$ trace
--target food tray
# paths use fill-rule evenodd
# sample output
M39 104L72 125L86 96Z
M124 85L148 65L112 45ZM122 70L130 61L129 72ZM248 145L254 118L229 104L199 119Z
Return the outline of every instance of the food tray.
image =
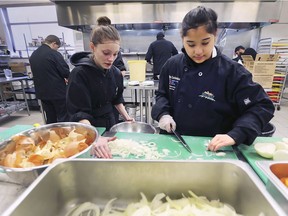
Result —
M263 172L267 175L268 179L266 186L267 190L283 209L287 215L288 213L288 189L280 180L281 177L288 177L288 161L264 161L260 161L256 163L263 171Z
M160 161L126 160L76 159L71 160L52 165L42 173L2 216L33 215L50 216L65 215L69 209L78 204L85 202L92 202L100 206L104 206L110 199L117 198L113 206L118 207L125 206L129 203L140 200L140 192L143 192L150 201L157 193L164 193L172 199L180 198L182 193L187 194L188 190L191 190L198 195L205 196L210 200L214 199L218 199L233 206L237 212L246 216L256 216L261 214L267 216L286 215L271 196L266 190L264 185L250 167L244 162L231 160L223 161ZM42 204L38 203L40 198Z

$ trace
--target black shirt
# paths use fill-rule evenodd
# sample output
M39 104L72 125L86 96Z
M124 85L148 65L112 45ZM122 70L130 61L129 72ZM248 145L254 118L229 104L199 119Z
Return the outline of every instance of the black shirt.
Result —
M32 53L32 54L29 60L31 66L31 70L33 74L33 79L37 98L43 100L54 100L65 99L66 95L66 84L64 78L68 79L70 73L69 68L62 55L58 51L51 49L48 45L44 44Z
M107 70L102 69L96 65L90 56L90 53L87 52L77 53L72 56L70 62L76 66L72 71L69 80L67 95L67 107L71 122L72 121L78 121L84 119L86 119L90 121L93 126L104 126L109 129L115 122L110 118L114 118L113 113L113 106L124 102L122 94L124 89L123 82L123 77L118 69L114 66ZM98 123L102 119L105 123Z
M261 132L264 126L272 119L275 108L273 104L262 87L258 84L252 81L252 74L241 65L235 62L218 52L216 57L210 59L200 64L193 62L185 52L170 58L163 67L159 82L159 88L156 94L156 103L152 109L152 118L158 121L163 115L168 114L172 116L176 123L177 130L182 134L197 136L209 136L213 137L217 134L227 134L233 138L237 144L242 143L251 144L254 140Z

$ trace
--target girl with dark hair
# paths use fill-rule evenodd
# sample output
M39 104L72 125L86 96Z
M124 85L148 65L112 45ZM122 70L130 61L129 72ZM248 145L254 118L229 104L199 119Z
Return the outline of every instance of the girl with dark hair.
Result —
M153 107L152 114L153 119L159 121L159 125L162 130L170 133L172 128L184 135L201 136L209 136L213 137L207 148L212 151L216 151L221 147L244 143L250 145L261 132L264 127L271 119L275 110L274 105L260 85L252 81L252 75L241 65L222 54L219 51L215 46L217 27L217 14L211 9L200 6L187 13L183 20L182 25L181 34L183 45L182 53L170 58L162 68L159 84L159 88L156 94L156 103Z

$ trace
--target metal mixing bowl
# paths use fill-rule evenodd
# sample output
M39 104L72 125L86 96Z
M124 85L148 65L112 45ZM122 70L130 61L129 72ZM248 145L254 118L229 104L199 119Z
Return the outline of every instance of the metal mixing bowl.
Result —
M98 139L98 133L95 127L86 124L74 122L64 122L58 123L49 124L27 130L24 131L13 136L24 135L33 139L34 139L36 145L38 144L39 136L44 137L49 137L49 131L52 129L64 129L70 131L74 129L80 134L87 133L86 137L89 139L89 147L78 153L68 158L78 158L76 157L85 158L90 157L90 151L93 145ZM0 165L0 171L5 173L12 179L16 182L24 185L28 185L38 177L50 164L45 165L37 166L29 168L12 168ZM0 161L4 159L1 157L5 157L7 152L11 154L14 150L13 146L15 144L12 140L12 136L11 138L4 141L4 142L0 143Z
M146 123L140 122L122 122L113 126L110 130L112 132L127 132L142 133L146 133L155 134L156 132L156 128L151 125Z

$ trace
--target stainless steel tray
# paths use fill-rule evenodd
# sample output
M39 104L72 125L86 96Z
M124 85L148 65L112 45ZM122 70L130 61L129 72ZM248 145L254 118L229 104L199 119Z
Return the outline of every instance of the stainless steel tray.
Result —
M189 189L197 194L205 196L209 199L218 199L222 202L228 203L234 207L238 213L248 216L256 216L262 213L266 216L286 215L271 196L266 190L264 185L254 172L245 162L237 161L149 161L84 159L72 159L74 160L65 161L51 166L43 172L3 215L22 215L30 215L52 216L63 215L76 204L82 203L88 201L104 206L110 199L117 198L113 206L126 206L128 203L140 200L140 192L143 192L150 200L158 193L162 192L170 196L172 199L181 197L182 193L186 193Z
M267 176L268 177L268 181L266 185L267 190L277 202L281 207L282 207L286 214L288 214L288 189L280 180L281 177L288 177L288 161L260 161L255 163L259 166Z

